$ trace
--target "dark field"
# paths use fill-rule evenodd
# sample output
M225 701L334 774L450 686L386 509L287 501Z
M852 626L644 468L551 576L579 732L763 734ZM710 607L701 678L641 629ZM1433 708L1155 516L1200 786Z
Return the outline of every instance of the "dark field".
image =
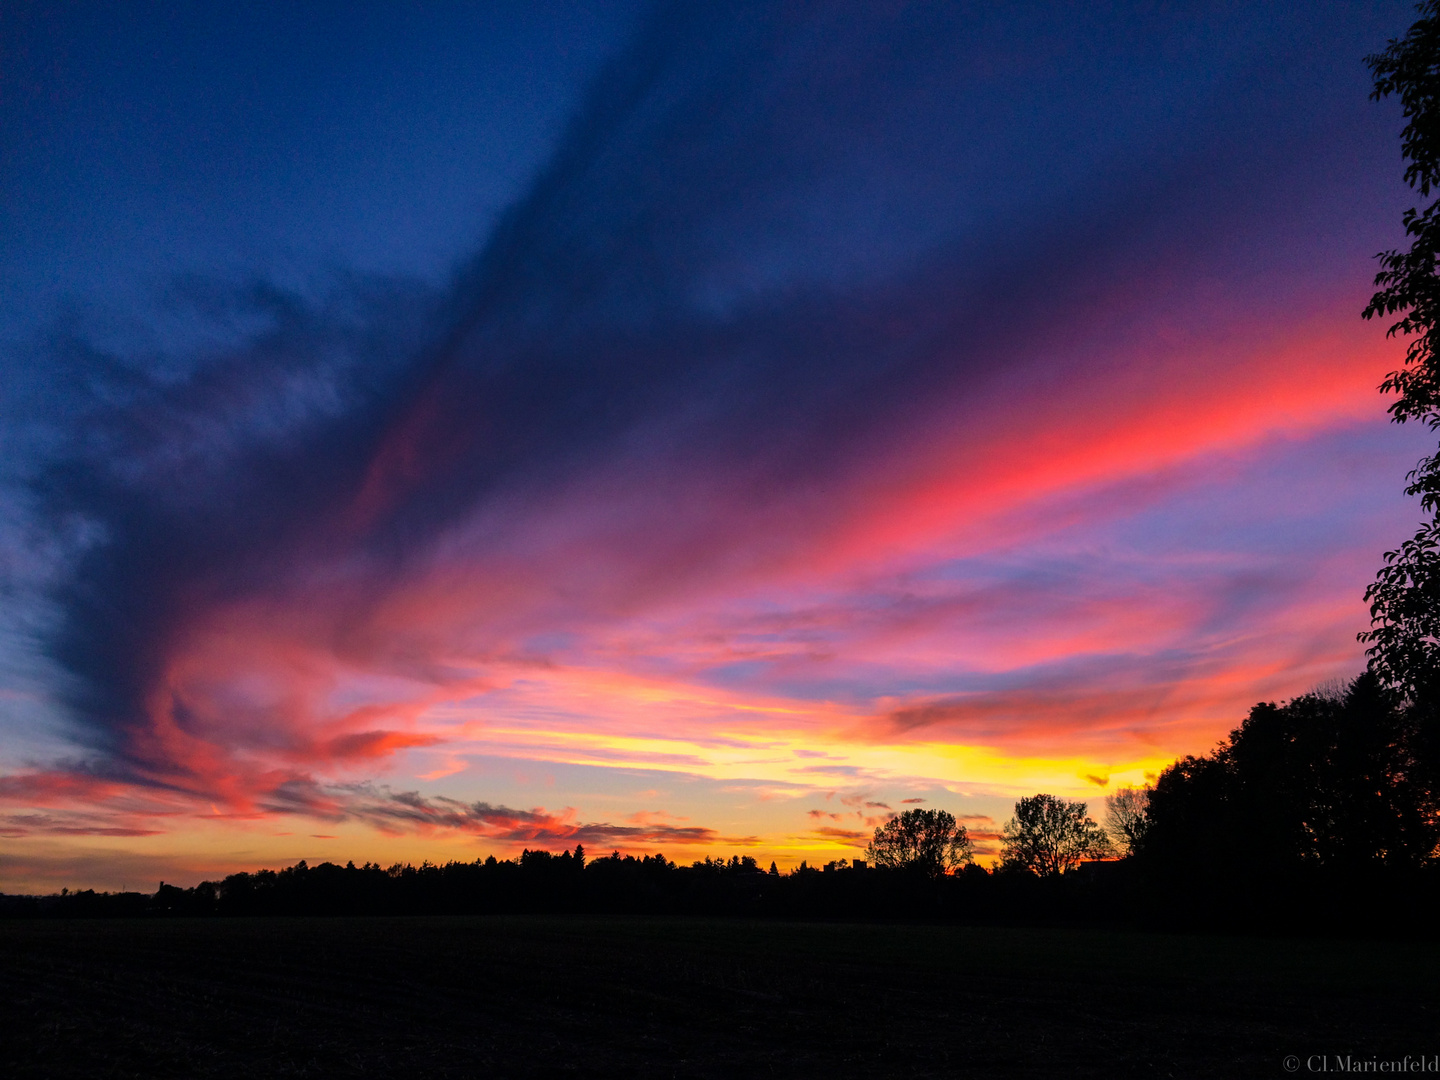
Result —
M8 1077L649 1076L1285 1076L1284 1056L1324 1054L1397 1057L1440 1053L1440 950L1432 943L1270 940L1109 932L556 916L324 919L16 920L0 923L0 1074Z

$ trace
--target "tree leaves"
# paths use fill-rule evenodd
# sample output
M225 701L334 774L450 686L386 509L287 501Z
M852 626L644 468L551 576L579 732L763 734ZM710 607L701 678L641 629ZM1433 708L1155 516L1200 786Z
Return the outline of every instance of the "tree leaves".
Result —
M1086 803L1067 800L1048 794L1040 794L1017 801L1014 815L1003 829L1002 868L1024 870L1046 877L1060 875L1089 860L1107 857L1114 853L1112 844L1104 829L1088 817Z
M881 867L910 870L936 878L953 869L973 861L972 847L965 827L958 824L954 816L944 810L909 809L876 829L871 843L866 852L867 859Z
M1369 643L1370 671L1386 685L1413 700L1433 681L1440 652L1440 453L1424 458L1408 476L1407 495L1420 495L1423 509L1433 517L1412 538L1384 556L1384 565L1364 596L1370 605L1371 629L1358 635L1360 641ZM1397 396L1388 410L1394 422L1422 421L1433 430L1440 428L1440 368L1435 335L1440 316L1440 275L1436 275L1440 246L1440 200L1420 210L1411 208L1402 215L1406 234L1413 239L1409 249L1380 252L1375 293L1361 315L1365 318L1401 316L1388 327L1387 336L1409 336L1404 367L1389 373L1379 389ZM1407 123L1402 132L1402 155L1408 163L1404 180L1424 197L1440 187L1440 0L1427 0L1418 6L1419 18L1403 39L1390 41L1385 51L1365 58L1374 76L1373 100L1398 94Z

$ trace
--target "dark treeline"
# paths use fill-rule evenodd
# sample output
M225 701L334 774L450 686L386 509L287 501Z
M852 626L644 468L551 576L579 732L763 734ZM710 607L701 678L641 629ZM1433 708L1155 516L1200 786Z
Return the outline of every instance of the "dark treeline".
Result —
M79 892L41 897L0 897L0 914L97 916L324 915L547 913L702 914L797 917L934 918L967 915L995 916L1022 909L1041 920L1059 912L1052 900L1062 891L1076 896L1095 893L1095 879L1045 882L1022 875L993 875L973 864L952 875L940 877L837 860L817 869L803 864L788 874L762 868L748 855L681 865L658 854L642 857L615 854L590 860L579 847L559 854L529 849L516 859L391 866L322 863L233 875L186 889L162 883L156 894Z
M1304 695L1283 705L1259 704L1212 754L1176 761L1142 795L1128 859L1152 903L1163 903L1171 918L1197 923L1216 922L1226 910L1240 920L1270 924L1294 917L1344 930L1347 923L1363 919L1406 931L1428 931L1440 894L1440 744L1437 740L1437 715L1429 694L1417 700L1401 699L1368 671L1341 690Z
M839 866L771 875L744 858L682 866L658 856L586 859L573 853L527 852L516 860L391 867L300 863L284 869L239 874L185 889L163 883L154 895L84 891L42 897L0 896L0 915L12 917L138 917L425 915L544 913L596 913L963 922L1038 925L1128 925L1154 928L1340 934L1431 934L1440 878L1432 867L1349 875L1309 867L1248 878L1233 866L1208 866L1204 874L1181 880L1155 878L1140 857L1093 863L1054 877L972 866L937 879L885 868Z
M1005 830L1002 862L993 873L973 863L964 827L944 811L912 810L878 829L866 862L841 860L784 874L744 856L679 865L660 855L588 858L581 847L558 854L529 849L516 859L396 866L319 864L239 874L185 889L163 884L154 895L82 892L43 897L0 897L0 915L194 916L542 913L696 914L797 918L907 919L1040 924L1121 924L1193 929L1354 934L1433 934L1440 884L1440 820L1433 711L1400 700L1367 673L1342 689L1259 706L1210 754L1176 761L1151 788L1125 789L1109 797L1108 832L1090 819L1085 805L1044 795L1020 800Z

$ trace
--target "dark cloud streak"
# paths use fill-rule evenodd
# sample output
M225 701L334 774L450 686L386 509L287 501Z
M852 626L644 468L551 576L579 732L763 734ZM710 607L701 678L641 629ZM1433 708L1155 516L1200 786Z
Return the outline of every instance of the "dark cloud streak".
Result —
M722 836L712 828L651 823L632 825L574 821L570 813L553 814L541 808L518 810L481 801L469 803L440 796L425 797L417 792L392 792L389 788L360 785L322 790L311 785L290 784L265 809L278 813L298 813L333 821L359 821L385 832L410 832L430 830L455 830L507 844L531 843L578 843L594 845L721 844L745 846L759 842L753 837Z

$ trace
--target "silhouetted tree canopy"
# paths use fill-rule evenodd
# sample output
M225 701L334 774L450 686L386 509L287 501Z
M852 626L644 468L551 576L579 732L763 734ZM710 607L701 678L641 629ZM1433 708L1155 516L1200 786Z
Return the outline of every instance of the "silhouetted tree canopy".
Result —
M973 861L972 847L965 827L957 823L955 817L946 811L916 808L905 811L876 829L866 852L867 859L878 867L910 870L931 878L937 878L950 871Z
M1440 820L1435 793L1415 747L1414 709L1402 706L1373 672L1364 673L1340 693L1305 695L1283 705L1257 704L1243 723L1209 756L1183 758L1162 773L1149 797L1141 854L1187 876L1206 869L1228 868L1253 875L1271 875L1307 867L1358 873L1372 867L1418 867L1434 857L1440 837Z
M1119 788L1106 798L1106 822L1107 832L1118 854L1125 856L1131 855L1141 847L1148 828L1147 810L1151 788L1127 786Z
M1067 800L1048 794L1040 794L1016 801L1014 815L1003 828L1002 867L1011 870L1024 870L1046 877L1061 875L1088 860L1102 858L1112 854L1112 846L1104 830L1088 817L1086 803Z
M1408 476L1407 494L1419 496L1430 519L1398 549L1385 553L1383 567L1366 592L1373 627L1359 637L1370 644L1371 669L1383 683L1414 701L1435 691L1440 631L1440 454L1425 457ZM1440 203L1433 201L1422 209L1410 208L1402 217L1410 248L1381 252L1375 293L1362 315L1366 318L1398 316L1386 333L1410 338L1403 367L1387 376L1380 389L1397 395L1389 410L1396 423L1419 419L1433 429L1440 427L1440 359L1436 352L1435 327L1440 314L1440 284L1436 261L1440 245ZM1365 58L1374 76L1373 99L1398 95L1406 122L1400 139L1407 183L1426 198L1440 185L1440 0L1427 0L1418 7L1420 17L1402 40L1392 40L1385 51Z

